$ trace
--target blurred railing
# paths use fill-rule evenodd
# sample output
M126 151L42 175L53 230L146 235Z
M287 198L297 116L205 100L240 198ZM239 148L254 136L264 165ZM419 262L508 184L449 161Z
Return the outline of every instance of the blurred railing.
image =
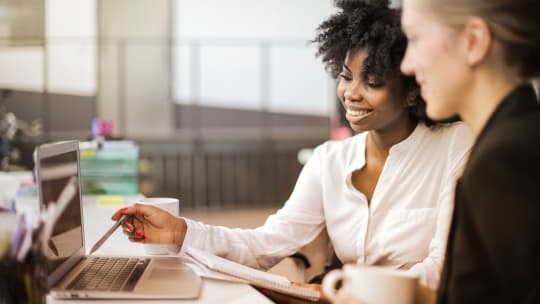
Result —
M155 196L172 196L180 199L182 208L191 209L249 208L258 207L281 206L290 195L301 168L297 158L297 152L303 147L316 145L314 142L274 142L209 142L175 143L167 142L140 143L140 191L146 195Z

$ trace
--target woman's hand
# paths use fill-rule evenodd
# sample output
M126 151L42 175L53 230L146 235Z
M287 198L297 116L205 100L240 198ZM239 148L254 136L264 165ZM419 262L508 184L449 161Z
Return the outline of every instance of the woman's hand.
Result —
M138 204L137 203L132 206L127 208L122 208L113 214L112 220L117 220L123 213L129 216L123 225L124 231L128 236L130 240L136 242L169 244L182 245L187 228L184 218L176 217L164 210L154 206Z

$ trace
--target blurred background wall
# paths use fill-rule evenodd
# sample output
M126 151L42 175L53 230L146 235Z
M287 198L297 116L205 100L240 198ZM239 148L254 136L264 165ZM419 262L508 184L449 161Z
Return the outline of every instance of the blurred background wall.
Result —
M308 41L313 38L316 26L332 11L331 1L294 0L290 1L258 1L254 3L244 0L225 1L205 0L75 0L1 0L0 11L5 20L0 23L1 54L0 88L12 90L10 106L23 117L42 119L45 139L88 136L90 118L99 117L114 121L114 135L126 137L166 136L189 136L196 129L197 134L245 134L249 136L277 133L286 126L287 136L297 128L301 136L321 137L327 134L328 117L333 110L334 85L314 56L315 48ZM74 114L69 117L59 114L67 110Z
M328 139L338 119L334 80L330 79L315 56L315 46L311 43L318 25L334 11L331 0L77 0L0 0L0 113L14 113L20 131L12 143L19 147L18 165L27 169L32 167L31 153L36 144L48 141L67 139L91 139L91 121L96 117L113 122L113 137L135 141L140 150L139 169L139 190L146 195L167 195L180 197L190 209L265 206L279 206L288 198L302 165L297 158L299 150L313 147Z
M27 169L32 166L30 154L34 146L42 142L66 139L90 139L92 119L97 117L113 121L113 137L135 141L140 149L140 191L148 195L179 195L194 208L281 204L289 195L301 166L297 159L298 150L315 146L328 138L331 118L335 110L334 84L315 57L315 46L309 43L318 24L333 11L331 1L293 0L289 1L141 0L0 0L0 83L2 111L16 114L20 126L29 126L13 143L21 147L20 165Z

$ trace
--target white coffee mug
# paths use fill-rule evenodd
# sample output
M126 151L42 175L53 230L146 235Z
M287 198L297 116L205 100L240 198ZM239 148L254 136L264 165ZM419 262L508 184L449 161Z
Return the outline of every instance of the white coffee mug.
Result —
M397 270L376 266L344 265L343 269L337 269L330 272L323 278L322 288L325 295L333 302L338 301L336 285L340 280L342 283L341 292L348 296L352 296L369 304L414 304L416 296L418 282L418 278L401 270Z
M180 207L179 200L175 198L155 197L148 198L144 198L137 201L136 203L147 205L151 205L162 209L168 212L174 216L179 216ZM169 249L172 246L165 244L155 244L147 243L143 245L145 253L151 255L164 255L169 254Z

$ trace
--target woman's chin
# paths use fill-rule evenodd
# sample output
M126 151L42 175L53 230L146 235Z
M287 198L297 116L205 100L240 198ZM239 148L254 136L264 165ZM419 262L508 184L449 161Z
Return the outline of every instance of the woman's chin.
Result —
M447 120L455 115L455 112L445 111L444 109L432 107L431 108L428 104L426 111L427 116L432 120L437 121Z
M364 131L369 131L370 127L364 124L357 124L349 122L349 125L352 130L357 133L366 132Z

